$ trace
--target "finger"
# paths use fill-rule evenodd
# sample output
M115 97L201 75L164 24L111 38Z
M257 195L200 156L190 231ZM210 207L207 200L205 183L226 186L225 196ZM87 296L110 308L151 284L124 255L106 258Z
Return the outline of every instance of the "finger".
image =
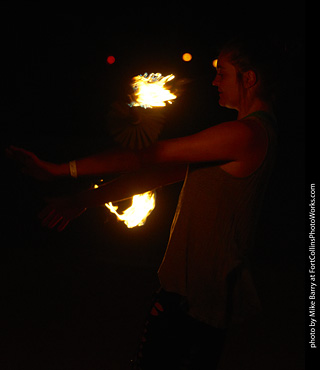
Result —
M50 228L54 228L62 219L63 221L63 217L60 215L55 215L55 216L51 218L51 219L47 224L47 226Z
M52 209L42 220L42 224L43 226L47 226L55 216L56 214L56 213L55 209Z
M64 230L68 224L69 224L70 220L67 220L65 219L61 221L57 228L57 231L60 232Z
M16 147L12 145L9 147L9 151L10 150L14 153L22 153L22 154L31 156L34 155L33 153L22 148Z
M48 205L38 213L38 218L43 219L53 210L52 206Z

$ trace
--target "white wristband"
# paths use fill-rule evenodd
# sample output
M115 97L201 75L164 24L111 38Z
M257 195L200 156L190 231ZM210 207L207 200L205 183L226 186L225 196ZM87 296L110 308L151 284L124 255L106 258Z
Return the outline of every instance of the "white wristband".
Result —
M70 175L74 178L77 178L77 170L76 161L74 160L72 161L70 161L69 164Z

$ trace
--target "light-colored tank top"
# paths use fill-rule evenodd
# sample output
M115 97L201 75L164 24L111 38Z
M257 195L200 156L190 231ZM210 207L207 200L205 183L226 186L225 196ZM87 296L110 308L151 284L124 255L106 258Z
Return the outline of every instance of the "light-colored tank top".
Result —
M246 117L251 117L263 125L268 135L268 148L267 153L260 167L247 177L240 178L232 176L213 163L202 163L189 166L171 229L170 236L166 252L158 273L161 285L167 291L177 293L185 297L188 303L189 313L192 317L216 327L225 327L232 321L238 321L256 311L260 304L249 271L246 267L246 253L253 243L254 232L265 191L275 158L276 141L275 118L266 112L258 111Z

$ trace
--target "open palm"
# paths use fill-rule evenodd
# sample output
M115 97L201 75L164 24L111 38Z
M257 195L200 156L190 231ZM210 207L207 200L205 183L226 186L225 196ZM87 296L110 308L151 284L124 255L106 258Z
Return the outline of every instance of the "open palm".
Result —
M10 146L6 151L8 157L14 160L22 165L22 172L35 178L35 179L44 181L51 180L54 176L54 170L55 164L51 163L41 160L33 153L21 148L13 147L15 146Z
M40 212L39 217L42 221L42 225L51 229L57 227L57 231L61 231L65 229L69 222L80 216L84 212L86 211L86 208L80 207L76 205L72 204L70 198L56 198L48 200L48 205Z

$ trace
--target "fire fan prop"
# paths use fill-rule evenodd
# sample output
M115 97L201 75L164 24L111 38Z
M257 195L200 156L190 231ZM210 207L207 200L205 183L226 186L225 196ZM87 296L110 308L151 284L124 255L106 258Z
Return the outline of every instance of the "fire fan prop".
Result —
M155 193L150 191L143 194L139 194L132 197L132 205L128 208L120 215L117 211L118 207L113 205L111 202L104 205L113 213L116 214L117 218L125 223L128 228L132 228L137 226L141 226L145 223L147 218L155 207Z
M176 95L170 92L170 90L165 87L165 84L175 78L175 76L171 74L167 76L163 77L160 73L153 73L148 76L146 73L144 75L140 75L133 78L133 82L132 86L134 90L133 98L131 103L129 105L134 107L139 106L145 108L161 107L166 106L166 102L172 104L172 100L176 99Z
M132 149L143 149L156 141L164 125L165 119L162 110L168 102L170 105L177 97L170 89L169 83L176 77L171 74L163 77L161 73L151 73L149 76L147 73L133 77L131 85L132 91L129 95L130 103L125 103L115 102L108 116L109 126L109 132L115 141L124 147Z

